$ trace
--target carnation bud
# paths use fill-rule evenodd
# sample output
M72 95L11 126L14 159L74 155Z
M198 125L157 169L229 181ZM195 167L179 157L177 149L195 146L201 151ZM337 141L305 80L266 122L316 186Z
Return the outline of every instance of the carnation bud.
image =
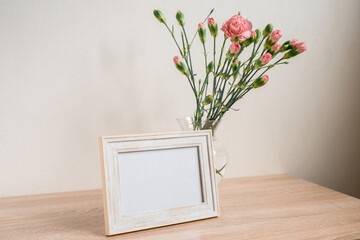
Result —
M202 100L202 105L205 105L203 106L210 104L212 102L213 98L213 96L212 95L208 95L208 97L207 95L203 101Z
M272 46L274 43L268 38L267 38L264 44L264 48L268 50L270 50Z
M251 34L251 37L247 39L244 41L243 40L242 46L245 47L249 46L253 41L254 43L254 41L256 37L256 35L255 37L256 33L254 30Z
M278 53L281 47L280 43L275 43L271 48L269 52L270 52L270 54L274 56L275 55Z
M292 48L296 48L294 47L298 44L298 40L296 39L292 39L289 44Z
M183 27L185 24L184 15L179 9L176 14L176 18L179 24L179 25Z
M283 58L286 59L292 58L293 57L301 53L302 53L307 50L304 42L300 42L302 43L297 43L293 46L292 47L292 49L285 54ZM291 43L289 44L292 45Z
M260 39L261 37L261 31L258 29L255 30L256 34L256 37L254 41L255 41L256 44Z
M241 47L239 43L238 42L234 42L230 45L229 50L229 52L233 55L238 54L241 49Z
M268 24L263 31L263 33L264 37L265 37L269 36L273 29L273 25L272 24Z
M265 64L269 63L272 58L271 54L267 53L265 54L264 55L260 57L260 62L261 60L262 65L267 65Z
M256 31L252 31L250 37L254 39L255 39L257 34Z
M269 63L272 58L272 55L269 53L265 53L264 55L259 58L259 59L255 61L255 68L258 68Z
M289 45L290 44L290 40L287 40L287 41L282 44L284 45Z
M274 30L276 31L272 31L270 35L266 40L264 45L265 49L266 49L270 50L273 45L282 37L280 30Z
M267 75L263 75L263 76L256 79L253 83L253 88L258 88L264 85L268 82L269 77Z
M297 52L302 53L306 51L307 50L306 46L304 42L299 42L301 43L297 43L295 46L295 48Z
M269 39L270 40L274 43L275 43L282 37L281 32L280 30L276 30L274 31L270 34Z
M160 23L165 23L166 19L165 18L160 10L154 10L153 12L154 16L158 19Z
M210 32L213 37L216 37L218 33L218 26L216 20L213 18L208 18L208 25Z
M275 52L275 53L278 52L281 46L279 43L275 43L272 47L271 50Z
M233 78L236 79L239 73L239 65L237 62L232 66Z
M280 49L280 52L283 52L292 48L289 46L290 42L289 40L284 43L283 44Z
M283 59L288 59L293 57L299 54L296 50L297 49L292 49L286 53L283 57Z
M177 69L182 73L187 76L189 75L189 74L188 70L183 62L179 56L175 56L173 59L173 63L174 62Z
M203 44L205 43L206 39L206 31L204 22L202 22L198 24L198 32L200 40Z
M213 71L214 67L214 62L212 61L208 64L207 69L207 73L209 73Z

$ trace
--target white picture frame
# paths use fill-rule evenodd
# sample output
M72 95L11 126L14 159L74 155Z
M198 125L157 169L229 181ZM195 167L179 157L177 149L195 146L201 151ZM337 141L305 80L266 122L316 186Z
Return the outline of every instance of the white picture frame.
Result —
M105 227L106 236L186 222L219 216L219 206L213 153L212 136L210 131L205 131L119 136L99 137L102 173Z

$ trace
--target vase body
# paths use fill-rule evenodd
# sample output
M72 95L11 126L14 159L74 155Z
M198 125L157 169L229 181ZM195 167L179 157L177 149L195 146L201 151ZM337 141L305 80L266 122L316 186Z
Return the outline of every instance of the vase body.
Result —
M208 120L203 122L196 127L193 125L195 125L191 117L187 117L183 118L178 118L177 121L180 127L183 131L204 130L210 130L212 131L213 141L213 151L215 163L216 173L216 177L217 183L219 183L223 177L228 163L228 154L226 149L224 145L218 140L216 132L219 126L219 121Z

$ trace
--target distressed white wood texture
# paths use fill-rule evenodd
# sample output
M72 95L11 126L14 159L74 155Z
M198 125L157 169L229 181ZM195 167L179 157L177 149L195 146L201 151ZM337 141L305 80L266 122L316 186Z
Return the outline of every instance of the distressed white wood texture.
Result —
M100 142L105 218L106 234L111 235L150 228L207 218L219 216L217 189L212 146L211 131L198 131L196 132L188 132L122 136L101 137Z

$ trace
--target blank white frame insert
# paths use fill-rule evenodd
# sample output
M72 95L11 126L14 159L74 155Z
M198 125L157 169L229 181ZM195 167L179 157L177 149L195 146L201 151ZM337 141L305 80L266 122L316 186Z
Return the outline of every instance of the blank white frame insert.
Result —
M218 216L219 212L217 189L215 177L211 131L199 131L195 132L187 132L144 135L100 137L100 147L102 167L104 205L106 235L112 235L173 224Z
M126 215L185 206L199 204L203 202L198 152L198 147L189 147L185 148L178 148L153 151L133 152L119 153L119 166L120 188L122 213ZM187 172L187 178L183 177L183 172Z

